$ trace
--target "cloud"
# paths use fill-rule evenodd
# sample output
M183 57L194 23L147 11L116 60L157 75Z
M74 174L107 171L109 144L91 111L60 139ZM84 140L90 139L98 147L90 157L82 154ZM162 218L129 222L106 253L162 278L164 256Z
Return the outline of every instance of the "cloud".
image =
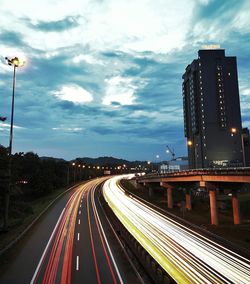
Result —
M83 132L83 128L81 127L71 127L62 126L58 127L53 127L52 130L61 132L66 133L71 133L76 134L81 133Z
M182 75L187 65L197 58L197 52L203 44L218 43L225 49L228 56L237 56L243 126L248 126L250 119L249 73L250 63L249 58L250 42L249 21L250 2L241 0L216 1L212 0L182 0L178 1L166 0L149 1L145 0L128 1L118 0L74 0L70 1L58 0L42 0L37 9L37 2L30 0L17 1L1 0L1 12L0 53L3 57L21 54L28 56L28 65L17 70L15 110L15 124L25 128L15 134L14 149L22 151L34 150L44 155L48 153L69 158L81 155L96 156L103 153L134 159L148 155L165 154L165 143L175 145L177 154L186 154L185 139L183 133L182 95ZM0 85L1 102L0 107L0 115L10 118L11 90L13 71L2 59L0 65L1 80ZM7 127L4 128L2 144L8 145Z
M184 0L177 1L174 3L170 0L159 0L156 2L146 2L145 0L129 1L125 2L121 0L97 1L84 1L73 0L69 2L62 2L45 0L39 6L37 10L37 4L33 1L28 0L20 2L16 1L14 11L11 4L7 1L3 0L1 4L3 28L12 27L13 30L20 29L20 25L21 21L26 24L21 30L24 38L24 41L34 48L45 50L50 50L78 44L84 45L87 43L92 50L107 51L111 49L129 52L150 50L156 52L167 52L183 46L194 3L193 1L188 2ZM9 18L15 18L16 20L11 22Z
M133 83L133 79L131 78L123 78L119 76L118 76L113 77L108 79L105 79L106 86L105 95L102 102L105 105L110 105L117 106L117 102L121 105L130 105L135 103L135 99L136 99L134 95L136 90L138 87Z
M65 17L64 19L56 21L52 21L48 22L40 21L38 23L34 23L30 22L29 24L31 28L41 31L50 32L59 32L77 27L79 25L77 21L77 18L79 17L74 17L68 16L70 17Z
M51 94L61 100L69 101L74 103L75 104L83 104L88 103L93 101L93 95L84 89L79 86L75 85L68 85L66 86L62 86L60 90L58 91L52 91Z

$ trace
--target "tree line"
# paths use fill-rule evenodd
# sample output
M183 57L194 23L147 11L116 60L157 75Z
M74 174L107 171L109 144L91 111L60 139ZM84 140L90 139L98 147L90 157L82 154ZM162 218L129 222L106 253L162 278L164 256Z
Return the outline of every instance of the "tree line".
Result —
M10 218L13 211L13 205L21 201L27 203L39 198L47 195L58 189L66 187L81 180L92 178L102 174L103 173L89 169L85 169L72 166L72 162L69 162L62 159L48 158L40 158L36 153L30 152L25 153L21 152L15 154L11 156L11 176L9 173L10 158L8 153L8 149L0 145L0 228L3 223L6 206L10 208L9 212ZM10 200L10 206L5 204ZM74 162L77 166L77 161Z

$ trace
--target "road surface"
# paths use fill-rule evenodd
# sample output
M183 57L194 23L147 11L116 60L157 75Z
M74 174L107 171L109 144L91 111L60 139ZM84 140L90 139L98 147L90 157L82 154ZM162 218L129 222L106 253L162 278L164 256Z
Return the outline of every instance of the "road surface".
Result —
M12 251L12 260L6 268L4 273L0 277L0 283L12 284L27 283L92 283L140 283L138 276L131 267L123 254L108 225L104 215L100 208L96 196L97 195L96 188L107 178L99 178L78 186L60 200L17 246Z

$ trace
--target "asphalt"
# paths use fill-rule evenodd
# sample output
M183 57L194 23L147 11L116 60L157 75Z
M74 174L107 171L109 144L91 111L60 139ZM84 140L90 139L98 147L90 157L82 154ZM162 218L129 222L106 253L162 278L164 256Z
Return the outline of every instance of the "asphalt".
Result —
M132 284L141 283L138 276L129 263L113 233L97 198L98 192L97 186L101 184L102 179L97 179L80 185L59 199L54 205L30 230L8 253L8 261L4 265L0 279L0 284L55 283L134 283Z

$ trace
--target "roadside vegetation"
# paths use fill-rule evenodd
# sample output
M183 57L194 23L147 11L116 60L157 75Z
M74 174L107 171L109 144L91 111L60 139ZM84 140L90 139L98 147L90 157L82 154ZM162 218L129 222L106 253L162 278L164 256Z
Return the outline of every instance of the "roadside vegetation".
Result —
M11 179L9 175L9 162L8 149L0 145L0 251L4 247L27 227L48 205L54 198L75 183L88 178L97 176L98 172L88 169L84 170L77 167L73 167L71 163L62 159L48 158L41 158L36 154L32 152L24 153L17 153L12 156L12 164ZM4 218L6 202L6 198L9 199L7 229L4 225Z

